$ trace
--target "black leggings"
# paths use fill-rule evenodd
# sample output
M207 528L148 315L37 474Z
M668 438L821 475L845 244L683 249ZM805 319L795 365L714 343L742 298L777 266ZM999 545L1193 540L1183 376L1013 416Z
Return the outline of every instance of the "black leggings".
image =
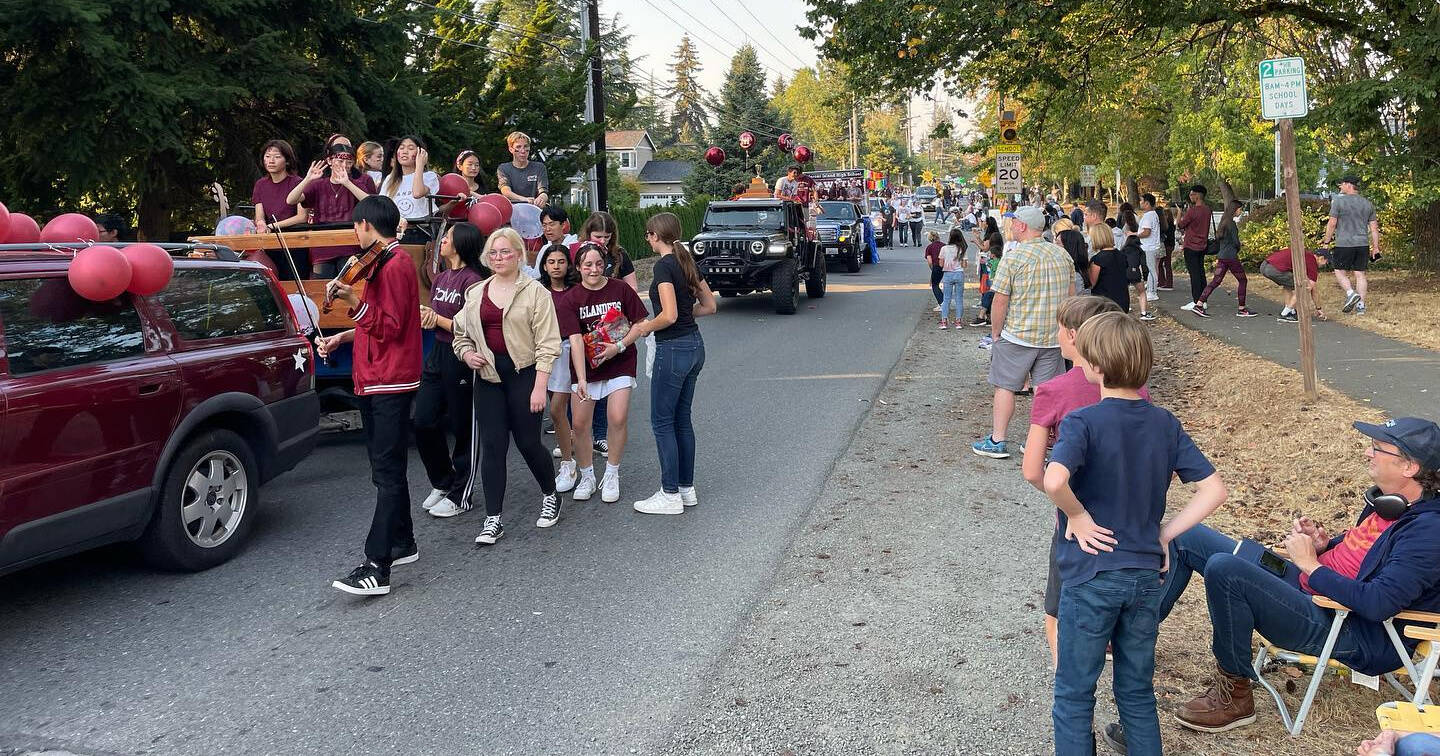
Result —
M943 269L939 267L931 267L930 286L938 304L943 304L943 293L940 285L943 278Z
M476 375L455 356L450 343L436 339L427 357L421 383L415 402L414 432L417 449L432 488L446 491L449 499L463 510L468 510L474 483L471 463L471 427L473 419L471 382ZM453 451L449 447L447 432L455 436Z
M1200 302L1207 282L1205 259L1206 254L1204 250L1192 250L1187 248L1182 251L1188 275L1192 302Z
M501 378L500 383L492 383L476 375L474 384L475 435L479 442L472 444L482 452L480 467L487 515L498 515L502 512L506 486L507 457L511 436L544 495L555 493L554 470L551 455L541 441L541 413L530 411L529 402L535 383L536 372L533 366L517 371L508 355L496 354L494 364ZM475 452L472 448L472 464Z

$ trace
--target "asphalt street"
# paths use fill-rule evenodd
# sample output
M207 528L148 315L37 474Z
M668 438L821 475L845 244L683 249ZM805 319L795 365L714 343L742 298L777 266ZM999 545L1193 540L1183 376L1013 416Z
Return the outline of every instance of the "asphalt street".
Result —
M636 393L620 504L570 503L555 529L535 529L539 492L512 452L505 538L495 547L475 548L480 512L438 522L419 511L418 502L429 490L417 457L409 467L421 561L395 569L393 594L370 600L343 595L328 586L357 563L374 496L360 435L329 435L312 457L262 490L263 510L247 549L232 562L201 574L162 574L143 567L123 548L102 549L0 579L0 750L48 745L78 753L214 754L249 753L649 753L659 750L710 668L736 641L748 609L775 579L778 564L914 330L927 272L916 248L889 250L857 276L831 271L832 293L789 316L774 315L766 295L722 300L718 315L701 320L708 355L696 402L700 507L679 517L639 516L628 505L658 487L658 468L648 422L647 384Z

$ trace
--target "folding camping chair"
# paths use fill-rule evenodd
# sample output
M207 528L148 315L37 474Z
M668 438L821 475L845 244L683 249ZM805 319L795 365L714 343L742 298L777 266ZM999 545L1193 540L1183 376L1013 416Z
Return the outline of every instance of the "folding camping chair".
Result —
M1319 657L1283 649L1262 639L1253 667L1256 678L1274 699L1287 731L1294 737L1300 733L1326 670L1348 671L1347 666L1331 658L1334 645L1350 609L1324 596L1316 595L1311 598L1317 606L1335 611L1332 624ZM1417 707L1427 703L1429 682L1434 677L1437 646L1427 635L1419 653L1426 658L1427 673L1423 674L1417 669L1411 656L1406 650L1394 625L1395 620L1424 623L1420 626L1406 627L1407 635L1412 638L1423 637L1412 634L1412 630L1440 632L1440 614L1415 611L1403 611L1383 623L1387 634L1403 662L1403 667L1383 675L1384 679L1404 696L1413 698ZM1264 665L1272 660L1293 664L1313 666L1314 670L1304 697L1293 718L1277 689L1266 680L1262 674ZM1399 682L1396 676L1404 674L1416 685L1414 690L1408 689Z
M1422 641L1421 651L1425 659L1419 674L1415 695L1409 702L1394 702L1383 704L1375 710L1381 729L1390 729L1406 732L1419 732L1440 733L1440 706L1427 705L1426 698L1440 661L1440 629L1417 626L1405 627L1405 636ZM1428 652L1423 649L1428 645Z

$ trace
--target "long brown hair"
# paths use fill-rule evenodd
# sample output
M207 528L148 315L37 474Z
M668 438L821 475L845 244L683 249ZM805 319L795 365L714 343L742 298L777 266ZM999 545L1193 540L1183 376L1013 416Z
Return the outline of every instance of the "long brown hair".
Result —
M679 266L692 296L699 299L702 287L702 280L695 261L688 248L677 241L684 231L680 220L674 213L664 212L650 217L646 224L646 232L655 236L658 240L672 247L672 254Z
M605 247L606 255L618 275L623 259L623 248L619 245L618 236L618 224L612 215L604 211L596 211L588 216L582 225L579 235L580 242L590 241L591 232L607 233L611 236Z

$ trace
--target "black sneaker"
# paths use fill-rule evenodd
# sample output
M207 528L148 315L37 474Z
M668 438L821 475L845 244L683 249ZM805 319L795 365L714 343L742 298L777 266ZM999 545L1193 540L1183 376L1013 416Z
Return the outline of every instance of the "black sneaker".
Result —
M561 502L558 493L551 493L543 496L542 501L542 509L539 517L535 525L540 528L548 528L554 525L558 520L561 510Z
M476 544L491 545L495 543L503 536L504 530L503 526L500 521L500 516L487 516L484 521L481 533L475 540Z
M1102 737L1104 742L1113 752L1124 755L1128 753L1123 727L1120 723L1110 723L1104 729Z
M601 439L594 442L593 447L594 452L599 453L608 457L608 453L609 449L608 445L608 441L604 439Z
M391 549L391 567L410 564L418 561L419 555L418 544L411 544L408 546L398 546Z
M332 586L344 592L355 595L370 596L384 595L390 593L390 580L388 571L368 561L367 561L360 566L353 570L346 578L332 582Z
M1207 318L1211 317L1208 313L1204 304L1197 303L1191 311L1196 315L1203 318Z
M1284 323L1298 323L1298 313L1292 312L1286 312L1288 313L1283 313L1277 316L1277 321Z
M991 324L988 319L983 317L978 316L970 322L970 326L982 326Z

